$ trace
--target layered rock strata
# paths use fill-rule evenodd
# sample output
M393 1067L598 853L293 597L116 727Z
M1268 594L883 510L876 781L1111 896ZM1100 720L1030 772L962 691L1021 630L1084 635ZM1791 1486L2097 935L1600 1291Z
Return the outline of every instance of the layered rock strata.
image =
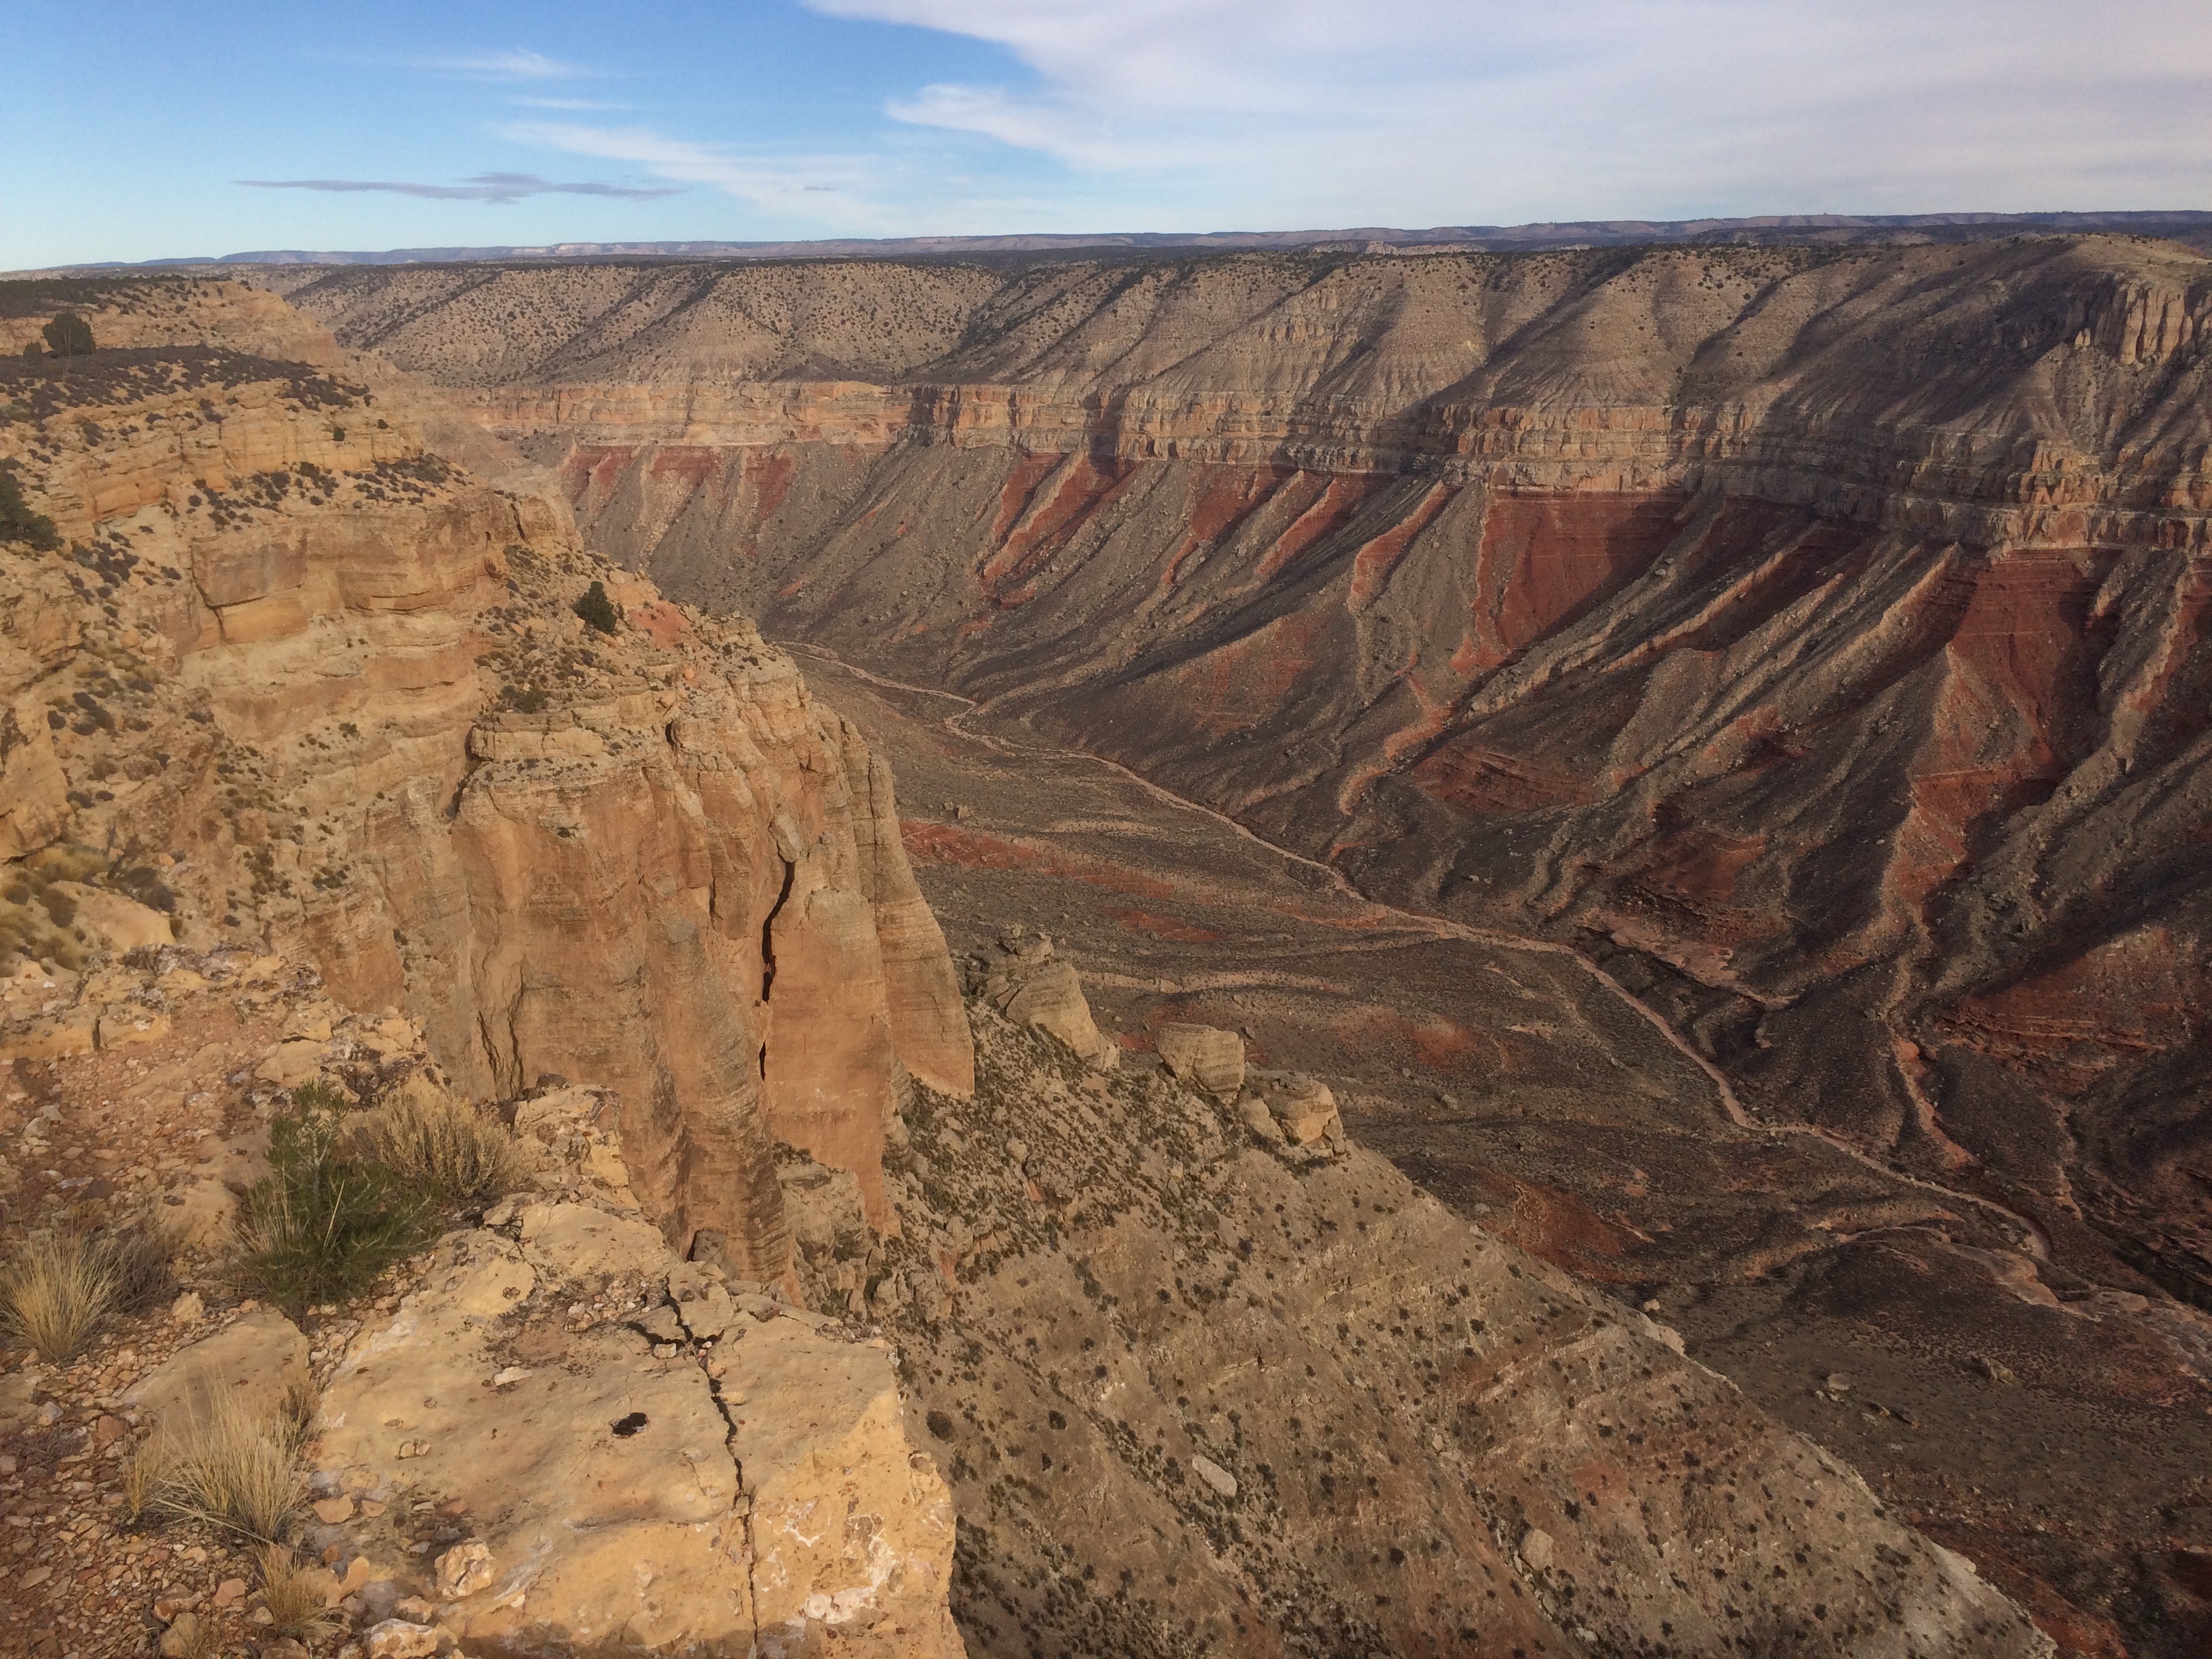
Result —
M29 506L74 552L0 551L0 689L8 706L9 848L33 864L70 848L161 894L182 938L252 937L314 962L342 1005L412 1013L456 1085L476 1096L514 1096L548 1073L616 1089L641 1201L681 1254L705 1232L734 1271L774 1279L788 1257L772 1147L785 1139L855 1174L880 1223L880 1152L909 1073L957 1093L970 1067L949 958L904 861L888 773L749 625L703 619L580 553L562 504L533 493L525 472L496 488L423 443L440 411L358 366L267 295L216 284L128 283L85 310L97 338L167 342L0 369L10 461ZM625 618L602 634L572 607L602 577ZM14 899L60 915L48 881ZM33 909L20 942L42 949Z
M277 279L345 337L439 378L487 422L558 468L593 546L883 672L974 692L993 709L1138 767L1403 901L1582 943L1660 1008L1752 1114L1811 1124L2027 1213L2071 1268L2128 1286L2212 1296L2203 1101L2190 1082L2203 1042L2206 517L2212 270L2198 252L2130 238L2027 237L1972 247L1638 249L1407 259L1270 255L1000 271L947 264L290 272Z

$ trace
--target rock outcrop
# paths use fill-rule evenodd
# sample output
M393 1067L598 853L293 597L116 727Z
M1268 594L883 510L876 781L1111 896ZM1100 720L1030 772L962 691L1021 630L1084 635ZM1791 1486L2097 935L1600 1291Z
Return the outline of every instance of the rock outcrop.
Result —
M1055 957L1050 936L1014 927L969 962L969 987L1012 1021L1048 1032L1094 1068L1110 1071L1118 1060L1119 1048L1098 1030L1073 964Z
M425 1593L436 1597L434 1624L472 1654L623 1650L799 1656L823 1650L935 1659L963 1651L945 1604L953 1539L951 1503L928 1456L908 1441L892 1355L744 1284L738 1312L720 1267L678 1262L624 1184L621 1158L605 1158L597 1092L572 1087L526 1103L544 1197L501 1206L487 1227L448 1236L391 1317L366 1323L323 1389L314 1481L329 1504L313 1536L321 1547L384 1563L412 1584L408 1516L444 1516Z
M1242 1090L1247 1075L1243 1039L1237 1033L1192 1024L1168 1023L1155 1033L1157 1052L1177 1080L1195 1083L1217 1096L1233 1099Z
M8 842L16 852L88 845L169 907L152 921L85 900L85 923L108 934L249 937L313 961L341 1005L414 1015L457 1087L508 1097L551 1073L614 1089L641 1201L680 1255L702 1230L715 1235L733 1270L773 1280L788 1259L772 1147L781 1139L853 1173L880 1223L880 1156L908 1073L958 1092L972 1066L949 957L904 860L889 773L748 625L704 619L580 554L560 505L477 434L454 447L503 475L497 488L423 444L447 416L357 363L270 296L218 283L117 284L88 313L97 337L132 349L4 370L17 471L29 501L81 550L74 562L20 546L0 556L0 690L9 700ZM600 633L572 607L598 578L626 619ZM75 910L68 884L46 884L39 904ZM19 947L39 950L32 912Z

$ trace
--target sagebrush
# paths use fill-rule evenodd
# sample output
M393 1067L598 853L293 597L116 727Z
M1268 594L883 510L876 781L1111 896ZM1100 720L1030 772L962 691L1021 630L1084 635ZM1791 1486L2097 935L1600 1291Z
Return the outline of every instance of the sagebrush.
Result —
M410 1090L400 1092L362 1118L359 1139L368 1155L414 1190L428 1194L445 1206L478 1204L501 1197L517 1183L520 1171L515 1138L504 1126L464 1101L434 1090Z

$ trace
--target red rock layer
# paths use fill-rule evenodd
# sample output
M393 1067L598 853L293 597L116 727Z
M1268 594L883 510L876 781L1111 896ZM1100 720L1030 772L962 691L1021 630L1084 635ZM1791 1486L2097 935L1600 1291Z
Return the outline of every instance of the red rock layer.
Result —
M683 591L908 678L958 686L1035 725L1135 764L1399 896L1506 926L1540 925L1635 957L1668 983L1686 1030L1753 1106L1968 1170L2124 1277L2081 1215L2125 1237L2127 1258L2212 1295L2212 1121L2194 1085L2209 1031L2139 939L2191 960L2212 945L2203 870L2212 837L2207 583L2212 502L2212 264L2180 248L2112 239L2048 237L1972 248L1714 251L1040 267L1012 277L893 266L835 268L912 325L830 330L791 310L777 334L735 331L697 292L768 307L781 278L737 270L595 276L659 320L619 348L573 328L533 362L450 373L481 419L564 467L589 537ZM298 300L356 342L434 371L470 300L459 277L352 271L299 278ZM562 306L560 274L510 274L507 302Z

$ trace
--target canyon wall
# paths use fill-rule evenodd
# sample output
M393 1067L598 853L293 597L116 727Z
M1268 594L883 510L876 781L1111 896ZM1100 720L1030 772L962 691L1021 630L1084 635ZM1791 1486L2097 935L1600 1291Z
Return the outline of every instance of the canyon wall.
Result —
M559 471L588 543L709 607L743 611L880 672L981 696L991 712L1124 761L1395 897L1485 925L1541 929L1604 958L1726 1075L1752 1114L1814 1125L2028 1212L2063 1259L2092 1273L2212 1296L2212 1140L2203 1097L2212 662L2205 648L2212 268L2195 252L2136 238L2025 237L1962 248L1635 249L1403 258L1284 254L1028 270L882 264L295 271L271 277L343 337L442 383L485 424Z
M1253 795L1297 809L1280 834L1353 860L1344 831L1392 811L1397 756L1370 745L1396 682L1361 656L1333 681L1320 619L1431 616L1399 581L1467 512L1536 497L1376 458L1322 465L1032 449L1006 436L1024 398L982 383L861 381L812 334L801 362L706 284L720 334L785 375L784 419L877 422L876 433L697 447L691 481L655 483L650 444L568 477L569 496L377 358L351 356L259 295L161 279L0 292L10 328L67 301L114 346L77 362L0 360L0 684L9 715L0 1045L27 1154L58 1141L0 1218L52 1215L144 1126L157 1075L210 1112L238 1077L259 1101L331 1065L370 1095L434 1053L448 1081L564 1150L546 1194L618 1186L619 1204L495 1206L330 1373L325 1450L387 1490L453 1491L497 1557L573 1508L540 1474L587 1446L651 1547L634 1562L566 1522L580 1621L533 1633L501 1583L465 1615L472 1639L586 1646L629 1620L632 1645L684 1650L779 1620L811 1651L813 1621L903 1652L941 1651L946 1489L901 1422L941 1444L959 1527L951 1603L974 1652L1193 1652L1744 1650L2007 1655L2051 1650L2024 1613L1898 1506L1682 1352L1682 1337L1474 1227L1321 1119L1204 1097L959 1002L939 927L915 887L886 763L731 609L693 610L579 544L569 502L611 538L634 499L666 577L765 570L858 654L959 674L967 652L1028 699L1015 713L1215 787L1231 735L1340 744L1345 775ZM939 354L991 349L973 274L947 268L914 307L873 306L860 278L809 275L788 296L887 354L920 315ZM1145 630L1193 641L1259 597L1314 623L1311 673L1255 647L1226 665L1142 656ZM1539 1022L1595 1006L1498 978L1531 1047L1577 1048ZM1123 603L1158 578L1101 536L1177 538L1168 605ZM803 510L856 540L805 562L764 532ZM198 1042L198 1019L252 1007L252 1070ZM1651 1033L1625 996L1596 1015L1630 1030L1694 1092L1707 1073ZM1703 495L1659 478L1628 514L1640 526ZM1284 551L1266 575L1237 574L1245 524ZM1316 1080L1255 1070L1289 1107L1334 1097ZM1063 1030L1094 1030L1072 971L1052 982ZM164 931L222 983L191 1004ZM508 353L538 326L510 297L489 313ZM865 1460L826 1425L842 1401L871 1425ZM234 984L282 974L302 994L280 1010ZM133 941L97 943L96 906L151 931ZM1628 1062L1589 1053L1592 1113ZM872 1322L897 1348L833 1356ZM1591 491L1542 498L1571 530ZM1364 934L1377 922L1316 911L1312 925ZM748 563L712 537L762 531ZM445 1366L434 1392L388 1366ZM571 435L520 434L565 463ZM142 1045L164 1064L120 1091ZM1012 763L1009 793L1054 795ZM717 1261L737 1297L703 1295ZM1522 607L1559 602L1546 574Z
M567 511L517 459L463 426L460 465L424 441L450 415L340 349L271 296L227 285L137 283L88 295L95 337L118 347L80 361L0 366L0 395L21 489L71 553L14 549L0 568L0 690L9 701L9 853L76 844L161 881L185 939L252 941L313 962L343 1006L408 1012L457 1086L475 1097L514 1098L549 1073L617 1091L623 1145L641 1198L678 1251L719 1252L744 1277L775 1280L788 1271L789 1237L774 1168L778 1140L851 1172L882 1226L882 1153L910 1075L957 1095L971 1085L973 1060L949 957L904 860L888 770L748 623L703 618L582 552ZM573 605L599 579L626 617L611 634L587 626Z

